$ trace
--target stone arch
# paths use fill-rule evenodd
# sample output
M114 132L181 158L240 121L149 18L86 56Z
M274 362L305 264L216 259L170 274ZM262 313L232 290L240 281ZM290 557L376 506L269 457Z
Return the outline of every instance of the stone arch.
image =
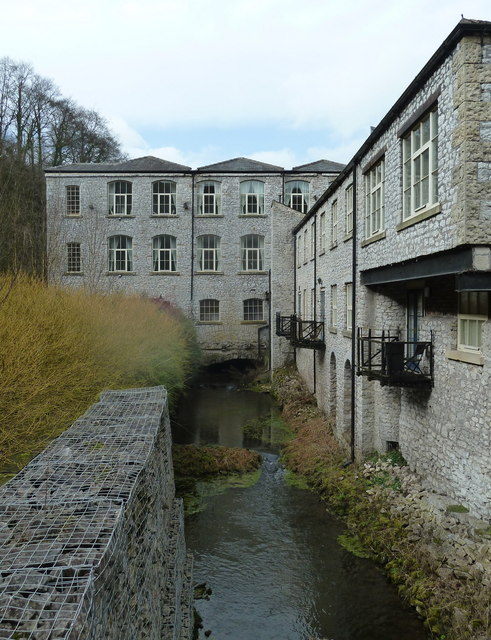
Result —
M329 397L329 412L334 421L336 421L337 407L337 381L336 360L336 356L332 351L330 359L330 374Z
M351 420L352 406L351 402L352 386L352 375L351 364L349 360L346 360L343 373L343 422L342 426L343 434L343 438L348 445L350 443L351 425Z

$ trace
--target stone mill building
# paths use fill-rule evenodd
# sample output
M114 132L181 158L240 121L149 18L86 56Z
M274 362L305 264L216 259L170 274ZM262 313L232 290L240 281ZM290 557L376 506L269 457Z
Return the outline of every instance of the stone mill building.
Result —
M321 407L334 418L336 434L352 457L399 447L412 469L422 474L429 487L446 494L482 517L491 517L491 330L489 296L491 288L491 23L462 19L346 165L323 160L289 170L243 158L194 169L154 158L142 158L115 165L77 165L54 167L46 171L50 277L65 285L137 292L178 305L194 322L209 360L264 357L273 369L293 360Z

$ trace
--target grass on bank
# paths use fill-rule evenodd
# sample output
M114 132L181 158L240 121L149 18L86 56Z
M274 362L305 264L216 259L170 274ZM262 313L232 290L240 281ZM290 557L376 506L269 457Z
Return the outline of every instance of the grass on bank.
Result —
M392 452L382 457L382 463L376 466L381 469L367 478L359 464L344 465L346 454L335 441L329 419L319 410L296 374L288 370L282 370L273 378L273 392L283 410L283 416L294 432L294 437L284 447L283 461L289 469L304 476L311 487L318 492L328 505L329 510L341 516L348 526L348 532L339 540L340 544L357 555L373 558L383 565L389 578L396 584L403 599L412 605L423 619L431 638L438 640L487 640L491 631L491 612L489 598L472 580L460 581L451 577L441 579L438 574L439 566L432 555L409 540L406 530L409 523L390 512L390 492L401 490L393 476L384 469L384 465L406 464L398 452Z
M0 292L7 292L0 300L0 467L14 471L65 429L95 401L102 390L164 384L172 396L183 388L192 370L197 351L190 325L175 311L159 309L152 301L135 296L90 294L82 290L65 290L46 285L38 280L22 276L14 278L0 275Z

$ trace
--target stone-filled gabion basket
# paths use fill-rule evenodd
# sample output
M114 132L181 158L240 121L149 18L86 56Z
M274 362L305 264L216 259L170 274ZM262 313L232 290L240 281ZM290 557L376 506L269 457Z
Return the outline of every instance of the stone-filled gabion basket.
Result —
M164 640L189 640L191 632L192 561L185 548L182 504L175 496L171 454L171 442L166 390L162 387L104 392L99 401L0 490L0 639L51 640Z

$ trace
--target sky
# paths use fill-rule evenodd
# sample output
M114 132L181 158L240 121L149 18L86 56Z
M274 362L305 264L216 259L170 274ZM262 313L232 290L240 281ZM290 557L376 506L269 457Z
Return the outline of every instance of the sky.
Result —
M377 3L361 0L158 0L0 0L2 29L0 56L30 63L38 74L54 81L63 96L101 114L130 158L152 155L195 168L241 156L289 168L321 159L347 163L369 134L463 16L491 21L491 0L381 0Z

